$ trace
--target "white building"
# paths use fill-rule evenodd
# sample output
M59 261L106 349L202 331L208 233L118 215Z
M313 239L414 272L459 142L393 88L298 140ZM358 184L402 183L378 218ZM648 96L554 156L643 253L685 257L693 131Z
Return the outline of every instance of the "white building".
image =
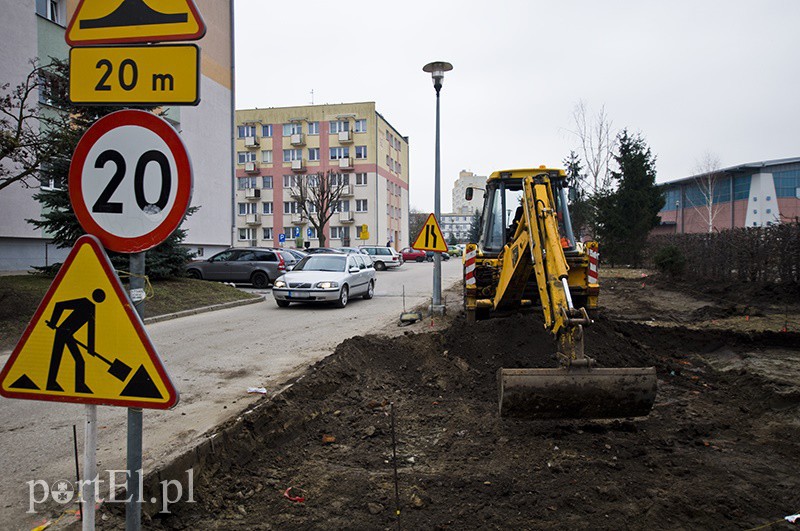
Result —
M465 197L466 189L469 187L485 189L487 177L478 175L466 170L462 170L459 174L459 178L455 181L452 194L453 214L461 214L472 215L476 210L480 212L483 206L483 194L479 192L474 194L472 200L467 201Z
M445 238L449 242L452 235L460 243L468 243L471 224L473 218L472 214L468 215L462 214L447 213L441 214L440 227Z

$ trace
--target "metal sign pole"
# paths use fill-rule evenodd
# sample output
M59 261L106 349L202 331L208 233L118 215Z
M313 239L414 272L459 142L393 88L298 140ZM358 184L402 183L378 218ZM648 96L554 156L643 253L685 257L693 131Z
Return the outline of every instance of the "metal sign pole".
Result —
M96 490L97 486L95 481L97 476L96 465L97 431L97 405L86 405L85 441L84 442L84 480L81 494L83 507L82 514L83 515L82 526L82 531L94 531L95 527L95 504Z
M143 417L141 408L128 408L127 449L127 475L126 531L139 531L141 527L141 501L140 497L142 474L142 441ZM140 318L144 318L145 252L130 254L130 290L135 309Z

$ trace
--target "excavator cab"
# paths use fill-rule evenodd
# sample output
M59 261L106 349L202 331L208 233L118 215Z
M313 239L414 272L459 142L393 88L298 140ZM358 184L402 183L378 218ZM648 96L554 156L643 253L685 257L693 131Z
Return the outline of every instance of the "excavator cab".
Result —
M500 368L498 374L501 416L531 419L566 418L610 418L644 416L651 410L656 394L655 368L602 368L584 352L584 328L592 323L586 308L588 302L596 304L598 284L590 282L588 274L588 245L576 240L569 213L566 177L563 171L541 167L537 169L508 170L492 173L487 182L478 244L468 244L465 256L465 305L468 318L488 317L514 311L526 306L540 307L544 318L544 326L552 335L561 367L555 368Z

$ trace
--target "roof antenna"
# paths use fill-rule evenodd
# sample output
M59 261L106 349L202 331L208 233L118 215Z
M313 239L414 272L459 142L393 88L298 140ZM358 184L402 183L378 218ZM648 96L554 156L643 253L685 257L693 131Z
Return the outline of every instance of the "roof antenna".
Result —
M310 104L313 105L314 103L314 92L313 88L310 92L311 97L311 101Z

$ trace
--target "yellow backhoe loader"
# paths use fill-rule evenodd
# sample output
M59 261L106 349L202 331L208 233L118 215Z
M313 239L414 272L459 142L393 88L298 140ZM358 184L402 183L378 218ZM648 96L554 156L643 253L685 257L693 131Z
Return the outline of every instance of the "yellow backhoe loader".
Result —
M556 343L560 368L502 368L498 371L500 416L534 419L561 418L613 418L643 416L649 413L656 396L656 375L654 367L640 368L600 368L584 351L584 327L591 324L590 313L596 309L599 289L596 271L597 243L575 241L567 204L566 177L564 171L541 166L537 169L517 169L492 173L487 181L478 243L469 243L464 250L465 308L468 320L482 319L517 311L526 306L541 306L545 328L550 331ZM467 188L467 199L472 199L473 189Z

